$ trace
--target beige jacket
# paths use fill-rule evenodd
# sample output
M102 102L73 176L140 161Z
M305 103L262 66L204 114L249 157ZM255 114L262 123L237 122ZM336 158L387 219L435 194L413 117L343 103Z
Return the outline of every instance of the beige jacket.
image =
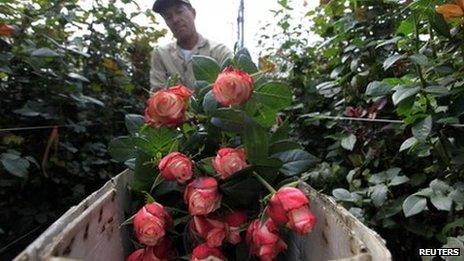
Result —
M165 84L166 80L172 75L177 74L183 84L191 89L194 89L195 78L194 75L191 60L187 61L184 59L180 48L175 41L171 43L154 49L152 53L151 63L150 78L151 91L166 87ZM199 35L199 40L196 46L192 50L192 55L203 55L211 57L217 61L220 65L228 58L232 58L233 54L225 45L208 40Z

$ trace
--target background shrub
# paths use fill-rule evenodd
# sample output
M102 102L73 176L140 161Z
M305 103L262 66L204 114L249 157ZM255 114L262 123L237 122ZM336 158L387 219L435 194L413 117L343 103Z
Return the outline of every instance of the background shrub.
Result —
M380 233L397 260L418 259L418 248L435 248L447 244L463 247L464 161L463 117L464 111L463 86L464 30L459 22L447 22L435 12L435 6L446 1L373 1L323 1L321 6L306 14L306 21L301 21L295 26L291 20L291 4L281 0L281 9L276 11L276 36L264 34L261 38L263 53L280 65L280 71L275 77L285 77L293 86L296 102L286 115L293 120L294 136L304 142L307 149L322 159L322 163L310 172L310 184L332 195L356 216ZM354 121L348 117L362 118Z
M0 259L9 260L25 247L66 210L99 187L109 178L122 170L122 166L114 164L107 152L107 145L112 138L125 133L124 115L128 113L141 112L147 96L150 48L165 32L152 28L156 23L151 10L139 10L133 0L111 1L104 3L95 0L89 8L81 7L78 1L40 0L25 1L13 0L0 3L0 25L7 25L14 29L11 35L0 35L0 129L35 126L60 126L34 129L0 131L0 246ZM144 16L151 24L135 24L132 17Z

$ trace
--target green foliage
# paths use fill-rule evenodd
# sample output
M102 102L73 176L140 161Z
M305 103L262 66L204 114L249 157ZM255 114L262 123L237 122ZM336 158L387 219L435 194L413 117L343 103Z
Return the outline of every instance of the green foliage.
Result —
M214 213L219 214L232 209L241 209L253 218L260 218L272 193L278 188L289 183L289 176L294 185L305 180L301 174L315 165L320 160L308 152L289 136L290 127L287 121L283 121L277 115L292 102L292 93L288 85L278 82L265 79L254 64L246 50L239 50L231 61L231 66L242 69L250 73L255 80L253 86L242 86L253 88L251 96L239 104L225 106L219 105L211 89L211 83L215 82L219 74L219 67L213 59L198 55L192 58L197 85L194 95L186 101L186 111L181 111L183 119L174 126L165 124L160 126L150 125L148 121L143 125L142 116L126 115L126 125L130 136L123 136L113 139L109 146L109 151L115 160L122 162L127 166L134 169L134 176L130 187L136 193L169 207L174 207L182 213L189 213L184 197L186 184L170 180L164 173L160 173L159 162L165 162L166 157L170 152L182 153L191 160L193 167L191 181L200 177L213 176L218 183L221 196L221 208ZM217 152L222 148L237 148L244 151L246 162L240 170L226 176L217 168L217 157L226 157ZM189 216L185 216L175 220L175 234L183 235L190 225ZM183 237L173 237L179 254L185 256L192 251L179 243ZM231 246L223 249L230 260L237 260L243 254L237 254ZM237 167L237 161L225 161L223 168ZM148 111L156 109L148 107ZM173 163L166 163L172 167Z
M464 177L464 138L462 130L464 108L463 99L464 33L463 27L457 23L447 22L435 10L435 6L447 1L326 1L314 11L307 11L304 21L292 22L292 1L281 2L282 8L275 10L277 31L270 35L263 34L260 41L263 48L262 54L280 66L276 79L286 79L292 87L296 101L287 115L292 123L293 134L322 161L308 171L311 184L334 196L354 214L383 235L397 260L410 255L419 247L439 247L448 241L462 245L458 238L463 235L462 226L444 230L463 216L462 190ZM340 116L362 118L362 121L333 120ZM307 28L301 24L311 24Z
M135 1L129 0L111 2L93 1L91 6L85 7L78 1L33 0L29 1L11 0L0 3L0 24L8 24L17 28L11 37L0 36L0 64L1 128L17 128L35 126L62 126L55 132L50 129L39 129L15 131L1 131L0 136L0 224L0 245L5 246L12 242L16 242L1 250L0 259L10 260L52 222L67 209L95 190L110 177L123 169L115 164L108 153L107 145L111 139L124 133L124 115L142 111L149 86L149 54L152 46L164 32L153 29L151 25L142 25L132 22L135 16L146 16L151 23L156 23L152 12L138 9ZM120 159L130 158L123 149L128 139L111 144L120 148L112 152ZM125 123L133 132L140 124L140 118L128 116Z

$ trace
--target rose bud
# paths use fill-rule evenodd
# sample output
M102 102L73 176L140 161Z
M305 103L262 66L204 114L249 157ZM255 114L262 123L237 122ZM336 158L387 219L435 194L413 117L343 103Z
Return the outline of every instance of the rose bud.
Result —
M180 183L184 183L191 179L193 173L192 168L192 161L185 155L181 153L177 152L173 152L162 158L158 166L160 172L164 179L169 180L176 180Z
M133 252L127 259L127 261L162 261L175 260L176 256L176 252L172 245L172 241L169 238L165 237L155 246L150 246L143 249L139 249Z
M16 28L10 25L4 24L0 24L0 36L2 36L11 37L14 33Z
M437 13L443 15L443 16L447 21L464 16L464 6L461 1L457 0L455 4L445 4L437 6L436 7L435 9Z
M235 173L249 166L246 161L246 156L244 148L222 148L217 152L217 156L212 160L213 167L220 176L221 179L225 179Z
M190 224L190 231L193 237L198 237L204 240L209 247L217 247L221 246L226 236L226 224L220 220L211 218L207 218L203 216L194 216Z
M189 184L187 186L184 193L184 202L188 205L189 213L192 215L205 215L210 213L214 211L220 207L222 197L218 190L218 183L214 178L210 177L201 177L194 180Z
M166 90L160 90L151 95L147 102L147 106L145 110L144 120L148 124L157 128L164 126L173 127L179 126L184 120L184 116L188 103L188 98L193 94L190 90L183 86L179 85L170 88Z
M227 212L224 218L225 222L227 225L228 230L227 235L227 241L232 244L237 244L241 242L240 230L240 226L241 226L246 223L247 219L247 217L245 213L240 211Z
M215 98L221 105L226 106L237 105L241 105L247 102L250 98L252 94L253 90L253 80L251 76L247 73L243 71L229 67L223 70L223 72L218 75L218 77L213 85L212 91Z
M268 261L274 260L279 253L287 248L287 246L278 233L277 227L271 219L269 219L263 224L256 218L249 226L246 233L246 240L248 245L250 249L251 254L257 256L262 260Z
M276 192L269 201L267 208L267 214L277 225L285 225L299 234L303 235L309 233L312 229L317 221L316 217L311 212L309 208L309 201L303 192L296 188L288 187L283 187Z
M147 204L139 210L136 214L134 218L134 230L137 237L140 243L150 246L156 245L159 241L165 234L166 228L172 227L172 220L169 214L161 204L155 202L153 203Z
M191 259L189 260L194 261L221 261L225 260L225 258L221 251L218 248L214 248L210 247L206 244L202 244L193 249Z

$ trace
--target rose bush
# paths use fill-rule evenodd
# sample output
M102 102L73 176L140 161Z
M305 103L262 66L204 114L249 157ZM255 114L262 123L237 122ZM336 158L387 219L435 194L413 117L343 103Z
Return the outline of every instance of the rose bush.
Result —
M237 52L235 58L221 66L209 57L194 56L192 63L197 81L195 86L176 86L156 91L150 96L144 116L138 115L128 115L125 119L131 135L114 139L109 146L115 159L121 159L134 171L134 178L130 187L144 197L147 205L140 210L133 219L135 234L140 244L148 246L156 245L165 238L172 240L179 256L188 256L192 260L222 260L229 259L240 260L251 254L262 260L273 260L287 248L283 238L286 233L308 234L317 222L310 211L309 200L296 186L303 181L301 174L319 160L302 149L300 145L288 136L289 123L277 116L278 112L291 104L292 94L285 84L267 80L264 70L259 71L245 49ZM148 247L146 251L139 250L130 257L141 261L150 251ZM168 225L170 214L173 219L173 226ZM159 214L149 212L156 207ZM290 201L290 206L283 205L284 201Z
M417 248L439 248L445 244L463 247L464 181L464 90L462 86L464 55L463 1L450 0L402 1L361 1L340 0L336 1L321 1L321 5L313 10L308 10L301 23L292 24L292 10L298 1L279 1L281 7L276 12L276 20L266 27L276 28L275 38L266 33L261 39L263 55L279 66L274 77L289 82L295 95L295 103L286 115L293 123L292 133L322 161L310 170L312 186L335 197L339 203L383 237L395 260L409 259L420 260Z

